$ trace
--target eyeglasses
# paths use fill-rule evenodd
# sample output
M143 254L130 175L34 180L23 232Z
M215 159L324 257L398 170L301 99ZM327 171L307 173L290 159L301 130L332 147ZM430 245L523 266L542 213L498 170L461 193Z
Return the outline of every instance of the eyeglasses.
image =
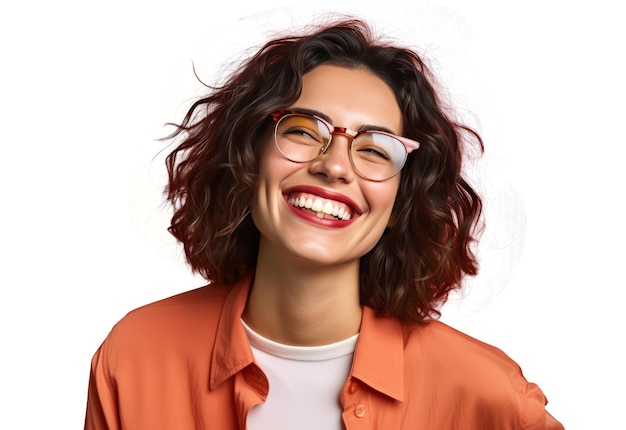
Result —
M285 158L293 162L303 163L313 161L326 152L330 145L334 134L342 134L351 139L349 150L350 161L357 173L364 178L373 181L384 181L391 178L400 172L405 163L408 153L420 147L419 142L383 131L355 131L342 127L336 127L318 116L301 113L297 111L281 110L270 114L275 122L274 138L276 147Z

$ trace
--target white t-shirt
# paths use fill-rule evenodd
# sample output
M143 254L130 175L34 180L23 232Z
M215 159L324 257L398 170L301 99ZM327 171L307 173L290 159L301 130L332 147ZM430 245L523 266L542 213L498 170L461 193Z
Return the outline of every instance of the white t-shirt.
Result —
M342 430L343 426L341 417L342 409L339 398L340 392L349 374L358 334L345 340L328 345L312 347L290 346L277 343L261 336L243 322L255 359L269 380L269 393L266 403L254 407L248 415L247 424L249 430Z

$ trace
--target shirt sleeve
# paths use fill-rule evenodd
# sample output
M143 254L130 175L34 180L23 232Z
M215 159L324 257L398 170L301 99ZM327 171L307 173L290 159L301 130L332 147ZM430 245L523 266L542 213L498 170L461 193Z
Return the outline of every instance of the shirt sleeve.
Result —
M553 417L550 413L546 411L546 429L549 430L564 430L564 426Z
M522 420L523 420L521 428L528 430L564 430L563 425L559 422L546 410L547 400L540 388L535 384L531 383L527 383L525 394L522 399L523 409Z
M120 423L116 390L108 371L107 354L107 342L105 341L95 354L92 360L89 382L88 395L85 422L85 430L118 430L121 428Z

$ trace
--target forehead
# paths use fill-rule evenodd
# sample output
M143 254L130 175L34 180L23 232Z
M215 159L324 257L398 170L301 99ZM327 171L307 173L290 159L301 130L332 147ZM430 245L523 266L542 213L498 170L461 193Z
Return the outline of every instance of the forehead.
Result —
M364 124L376 125L390 129L397 133L401 132L402 116L394 94L390 87L381 79L373 73L363 68L352 68L330 65L320 65L303 76L302 92L298 100L292 107L315 110L324 113L334 125L357 129Z

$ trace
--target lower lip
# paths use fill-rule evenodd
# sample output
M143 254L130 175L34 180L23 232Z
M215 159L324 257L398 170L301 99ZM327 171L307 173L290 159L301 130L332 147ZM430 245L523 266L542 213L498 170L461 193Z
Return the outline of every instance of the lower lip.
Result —
M345 221L337 220L333 220L319 217L309 212L297 208L290 204L286 201L287 205L292 212L301 218L309 222L322 226L330 228L343 228L348 226L352 224L357 217L353 216L350 220Z

